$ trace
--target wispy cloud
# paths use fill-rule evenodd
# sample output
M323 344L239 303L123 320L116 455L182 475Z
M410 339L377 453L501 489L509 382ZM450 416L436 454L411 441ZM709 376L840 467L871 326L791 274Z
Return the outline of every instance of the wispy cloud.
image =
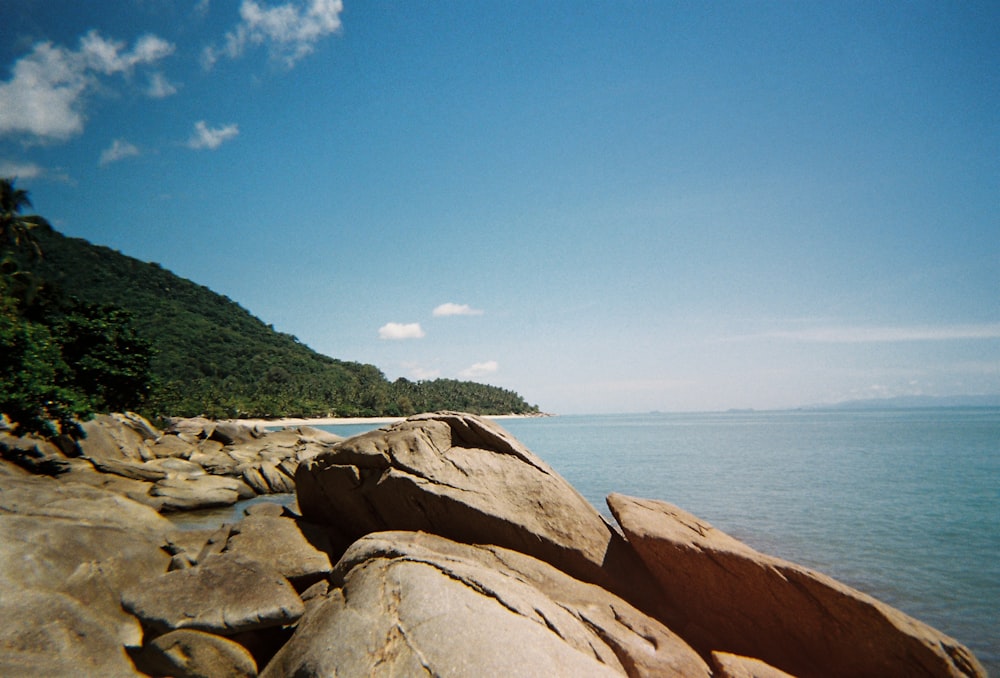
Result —
M440 370L430 368L426 368L416 363L403 363L402 367L408 370L410 377L417 380L428 380L435 379L441 376Z
M162 99L176 94L178 90L176 85L172 84L161 72L154 72L149 79L149 85L146 91L147 96L156 99Z
M5 177L15 177L21 179L33 179L41 176L44 172L42 167L34 163L22 163L11 161L0 160L0 176Z
M205 120L197 122L193 133L187 143L188 147L194 149L207 149L214 150L221 146L224 142L236 137L239 133L239 128L237 124L230 124L210 129Z
M134 145L123 139L116 139L109 148L105 149L100 156L100 165L102 166L128 158L140 155L140 150Z
M158 61L175 51L172 44L154 35L144 35L128 50L126 43L105 38L93 29L80 38L78 49L72 50L46 42L37 43L30 53L15 62L10 80L0 83L0 136L22 134L41 142L66 140L82 132L85 124L84 103L85 93L97 85L99 75L129 74L138 66Z
M242 56L248 46L267 46L271 57L282 61L289 67L313 51L317 42L326 36L336 32L341 28L340 14L343 10L342 0L309 0L305 2L293 0L272 7L268 7L253 0L243 0L240 6L240 21L233 30L227 33L223 47L206 47L202 57L202 64L210 69L222 55L234 59Z
M730 337L726 341L780 340L784 341L814 343L882 343L928 341L1000 339L1000 323L987 323L985 324L965 324L938 326L870 327L834 326L788 330L780 330Z
M438 317L442 317L462 315L468 316L484 314L482 310L474 309L465 304L458 304L450 302L439 305L433 309L433 316Z
M399 323L391 322L380 327L378 331L380 339L391 340L396 340L417 339L422 338L426 335L419 323Z
M495 373L499 370L499 365L497 361L493 360L476 363L460 371L459 376L463 378L468 379L483 377Z

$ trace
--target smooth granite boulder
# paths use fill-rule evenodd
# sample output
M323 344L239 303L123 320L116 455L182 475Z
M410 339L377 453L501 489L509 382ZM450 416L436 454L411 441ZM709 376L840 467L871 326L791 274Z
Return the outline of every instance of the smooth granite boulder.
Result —
M425 533L389 532L369 535L352 545L335 567L329 591L312 600L295 633L264 670L261 676L396 675L476 676L711 676L705 661L666 627L602 588L578 581L538 559L498 547L474 547Z
M826 676L858 677L985 676L985 671L971 652L955 640L877 600L813 570L756 551L692 515L668 503L613 494L606 499L613 514L666 593L668 602L687 622L671 627L704 653L715 650L755 657L799 677Z
M284 576L299 590L303 590L317 581L329 575L333 566L330 557L332 546L325 527L313 525L286 517L260 514L268 509L260 508L257 513L248 516L233 527L225 548L225 552L263 562ZM272 506L280 511L281 507L274 504L262 504L261 507Z
M300 464L295 478L299 508L306 519L338 529L344 546L369 533L388 530L426 531L468 544L493 544L534 556L582 580L604 586L644 609L657 608L659 594L648 573L625 541L575 489L545 463L492 421L454 412L417 416L383 429L353 437Z
M303 603L287 579L263 563L224 553L207 557L195 567L172 571L124 590L121 597L123 608L140 619L143 626L157 635L181 628L190 628L227 636L250 630L262 629L294 623L304 612Z
M135 658L135 665L145 673L154 676L170 676L174 678L253 678L257 676L257 665L251 653L239 643L224 637L192 629L180 629L152 639Z
M128 657L120 638L107 625L106 619L87 605L66 594L52 591L4 585L0 585L0 616L4 621L0 626L0 676L7 678L37 678L41 676L98 676L110 678L140 676Z

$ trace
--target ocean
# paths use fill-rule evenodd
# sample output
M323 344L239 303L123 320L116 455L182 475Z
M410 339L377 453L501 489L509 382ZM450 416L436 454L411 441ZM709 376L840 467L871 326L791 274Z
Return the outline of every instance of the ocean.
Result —
M872 595L945 632L971 648L992 676L1000 676L1000 408L940 408L915 410L807 411L579 416L501 420L497 422L560 473L606 516L605 495L614 492L667 501L696 515L759 550L811 567ZM374 426L323 426L338 435L352 435Z

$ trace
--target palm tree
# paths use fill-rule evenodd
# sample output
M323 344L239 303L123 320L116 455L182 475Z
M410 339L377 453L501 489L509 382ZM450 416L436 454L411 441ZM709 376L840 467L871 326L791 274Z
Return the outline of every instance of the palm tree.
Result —
M42 217L37 215L21 215L22 210L31 207L28 191L15 188L15 179L7 178L0 178L0 249L4 250L28 247L32 256L41 257L41 249L34 231L38 229L47 230L51 228L50 224Z

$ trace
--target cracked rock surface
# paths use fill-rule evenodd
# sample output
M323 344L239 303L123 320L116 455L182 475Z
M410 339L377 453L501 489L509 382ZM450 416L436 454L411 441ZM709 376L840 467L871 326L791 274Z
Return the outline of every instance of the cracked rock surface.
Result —
M470 676L474 675L543 676L711 676L702 658L664 626L607 591L579 581L534 558L498 547L474 547L424 533L388 532L363 537L344 554L331 577L333 586L324 596L311 602L294 635L265 669L261 676L394 675Z
M368 533L389 530L426 531L468 544L493 544L534 556L582 580L603 586L645 609L656 608L659 594L647 571L623 538L609 527L598 511L555 471L495 423L470 415L444 412L417 416L389 427L350 438L300 464L295 479L299 509L307 520L332 526L340 532L342 549Z

